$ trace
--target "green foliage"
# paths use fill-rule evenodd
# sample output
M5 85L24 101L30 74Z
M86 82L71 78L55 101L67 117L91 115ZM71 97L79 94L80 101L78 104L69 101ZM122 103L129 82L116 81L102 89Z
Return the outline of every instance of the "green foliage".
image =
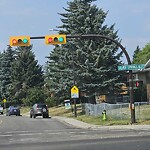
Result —
M10 106L15 105L13 106L18 106L19 105L17 100L10 100L12 101L7 100L6 104L6 108L8 108ZM2 102L0 102L0 105L4 107L4 103Z
M50 107L56 106L56 101L55 97L48 97L45 101L49 108Z
M135 60L138 54L141 50L139 46L138 45L135 51L134 50L133 58L133 62L131 63L134 63L134 58Z
M42 103L46 101L45 100L46 97L44 93L43 89L34 87L35 88L32 88L28 89L26 98L23 98L22 100L24 105L25 104L27 106L31 106L35 103L40 103L38 102Z
M66 45L60 46L56 45L55 49L49 54L48 61L45 68L46 78L49 83L50 90L56 93L57 96L63 96L64 94L69 97L70 95L70 89L75 83L81 91L84 91L90 95L96 92L100 92L103 93L108 92L108 88L112 87L113 88L117 82L121 79L121 73L117 70L117 66L121 64L120 59L123 53L118 51L118 46L110 41L103 39L92 38L94 39L71 39L67 41ZM89 1L84 0L80 1L75 0L71 2L68 2L68 7L69 8L65 9L66 13L60 14L62 16L61 20L63 24L58 28L63 29L59 32L73 35L88 34L99 34L107 36L117 41L119 41L116 30L114 32L114 25L108 26L104 24L105 19L107 14L103 10L98 8L94 5L91 4L93 0Z
M44 84L44 78L42 68L39 64L38 66L36 59L35 61L35 56L31 50L32 50L32 46L27 46L29 47L18 47L16 50L16 56L15 60L12 64L13 69L12 72L12 76L11 80L13 84L12 83L11 92L12 97L14 97L19 101L20 101L24 98L25 100L29 93L28 93L32 88L36 87L38 88L43 86ZM31 103L30 99L29 101L29 105Z
M2 100L5 97L10 104L16 103L16 101L18 105L21 105L23 101L26 105L30 105L32 104L36 101L44 101L45 98L44 91L41 90L44 84L44 78L42 68L42 66L38 65L38 63L36 59L35 61L35 56L33 52L32 51L32 46L24 47L18 47L14 50L9 46L4 52L0 54L0 96Z
M137 56L133 58L133 63L136 64L145 64L150 58L150 43L149 43L145 45L146 46L135 55Z
M15 58L14 57L15 51L13 50L12 49L9 45L8 48L4 51L3 52L0 56L0 88L1 86L0 91L0 92L2 98L6 97L4 98L10 99L10 89L12 85L11 78L12 68L11 66Z

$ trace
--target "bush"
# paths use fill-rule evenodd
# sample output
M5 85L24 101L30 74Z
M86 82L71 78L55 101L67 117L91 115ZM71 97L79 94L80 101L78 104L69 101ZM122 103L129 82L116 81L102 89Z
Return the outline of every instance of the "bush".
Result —
M26 99L22 99L23 103L27 106L30 106L36 103L41 102L41 103L46 101L45 100L46 97L42 89L40 88L34 87L36 88L32 88L28 90Z
M50 107L56 106L56 99L53 97L48 97L45 102L47 102L45 103L49 106L47 107Z

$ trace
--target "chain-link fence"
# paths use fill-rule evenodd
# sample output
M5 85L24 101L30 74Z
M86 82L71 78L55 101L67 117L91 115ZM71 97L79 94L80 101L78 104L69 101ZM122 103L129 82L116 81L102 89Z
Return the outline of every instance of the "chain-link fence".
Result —
M129 103L115 104L102 103L100 104L93 104L85 103L87 104L83 104L82 107L86 115L97 116L101 116L104 109L105 111L106 109L107 116L108 116L113 119L119 119L123 120L126 119L130 119L131 117L131 112L129 108ZM146 119L150 119L150 115L146 115L149 113L150 109L150 105L149 105L145 102L138 102L136 103L135 104L135 111L136 119L140 119L144 120Z

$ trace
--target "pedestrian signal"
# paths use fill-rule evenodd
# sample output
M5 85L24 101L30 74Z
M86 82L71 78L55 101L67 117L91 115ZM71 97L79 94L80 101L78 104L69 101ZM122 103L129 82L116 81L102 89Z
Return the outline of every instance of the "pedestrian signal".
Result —
M66 35L62 34L57 34L59 35L46 35L45 38L45 44L49 45L62 44L66 44Z
M136 87L141 87L143 85L143 81L136 81L135 84Z
M11 36L10 39L10 46L29 46L30 44L30 36Z

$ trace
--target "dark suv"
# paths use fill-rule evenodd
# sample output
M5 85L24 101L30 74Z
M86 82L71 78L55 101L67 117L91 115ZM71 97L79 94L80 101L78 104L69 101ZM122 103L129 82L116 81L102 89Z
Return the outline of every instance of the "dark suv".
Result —
M44 118L49 118L49 113L48 108L46 104L40 104L36 103L38 104L34 104L31 109L30 112L30 118L33 118L31 117L36 118L38 116L42 116Z

